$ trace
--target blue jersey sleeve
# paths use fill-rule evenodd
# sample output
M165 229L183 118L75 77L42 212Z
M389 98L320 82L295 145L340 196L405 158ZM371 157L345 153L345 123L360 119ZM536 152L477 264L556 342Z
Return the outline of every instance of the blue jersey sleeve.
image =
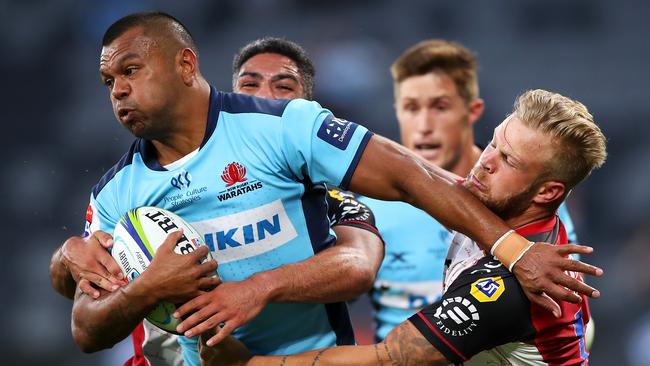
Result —
M567 233L568 239L570 243L577 243L577 235L575 231L575 227L573 223L567 207L566 202L563 202L560 206L558 210L558 215L564 226Z
M315 183L325 182L346 189L364 150L372 134L366 128L355 123L334 117L331 112L321 107L318 103L301 100L294 100L288 104L283 116L283 148L288 162L293 173L302 179L308 178Z
M90 197L90 202L86 212L86 221L84 233L84 237L91 235L94 231L101 230L106 232L112 235L115 227L121 216L121 214L116 205L117 200L110 197L110 188L103 190L96 196L92 193Z

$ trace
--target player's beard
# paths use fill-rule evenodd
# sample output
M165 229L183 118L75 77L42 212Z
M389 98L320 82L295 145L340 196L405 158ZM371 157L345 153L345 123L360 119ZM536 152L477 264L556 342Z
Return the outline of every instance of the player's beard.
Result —
M531 205L531 202L537 191L541 183L535 182L525 190L519 193L511 195L501 200L488 199L478 196L482 203L503 220L507 220L520 215Z

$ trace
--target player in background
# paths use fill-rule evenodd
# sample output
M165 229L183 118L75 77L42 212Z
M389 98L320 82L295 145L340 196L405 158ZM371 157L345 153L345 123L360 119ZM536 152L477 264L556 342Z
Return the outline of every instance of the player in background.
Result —
M390 67L393 79L396 115L399 124L402 144L417 155L438 166L459 176L465 177L480 157L482 148L475 143L473 127L483 113L484 103L479 94L476 57L470 51L458 43L434 39L421 42L406 50ZM377 225L386 243L386 255L376 279L371 296L374 310L375 339L379 342L397 325L427 305L439 299L442 293L443 266L449 245L450 235L445 227L422 210L401 202L361 198L374 212ZM572 242L576 242L573 224L564 204L558 210Z
M243 364L250 365L302 365L306 364L331 365L475 365L587 365L588 359L584 336L589 317L589 310L586 298L581 304L562 303L562 317L556 318L527 299L520 286L508 268L466 235L455 232L447 256L442 299L428 306L397 326L379 344L364 346L346 346L318 350L292 356L252 357L244 355L246 350L230 338L226 347L209 347L202 341L201 353L204 365ZM520 233L535 241L541 238L556 243L558 248L566 248L568 241L566 230L556 213L559 206L571 189L604 163L606 156L606 139L583 104L557 94L538 89L525 92L516 101L513 111L494 131L493 138L465 179L458 181Z
M579 301L569 289L598 297L597 291L564 274L563 270L577 270L600 275L600 269L562 257L567 251L542 243L533 244L516 234L510 233L505 225L479 203L464 189L454 184L446 173L421 161L399 146L368 132L361 126L334 118L315 104L302 101L269 102L221 93L210 87L199 72L195 45L184 27L164 14L143 14L127 17L118 22L105 37L101 61L102 78L109 90L116 118L138 138L124 160L97 186L93 195L96 204L87 245L100 250L102 239L95 234L98 228L110 231L116 219L128 208L150 202L153 198L146 193L163 195L171 192L152 190L158 181L162 189L173 175L165 173L165 167L180 160L182 164L202 164L198 157L216 146L244 151L227 151L220 159L242 159L256 170L274 172L267 187L282 187L283 195L294 191L294 201L303 191L295 183L328 181L376 198L408 200L453 227L469 233L488 250L500 238L496 255L521 277L527 296L548 308L555 308L544 292L560 300ZM128 285L114 292L100 291L99 301L77 291L73 311L73 333L77 342L86 350L94 350L110 346L127 335L140 320L161 300L183 302L215 284L206 279L213 270L209 263L198 268L192 255L182 258L170 254L156 256L149 270ZM209 320L212 325L224 324L223 328L211 343L217 342L232 331L237 321L224 312L219 312ZM212 239L223 239L224 251L240 245L251 237L232 237L238 228L211 234ZM83 278L84 272L73 275L68 268L53 268L53 280L58 288L69 288L72 278ZM259 183L255 172L248 176L235 164L228 181ZM139 180L134 175L151 173L144 167L156 172L149 188L128 183ZM217 196L226 201L258 188L240 186L236 192L227 191ZM307 220L292 217L293 230L307 232ZM265 219L259 222L261 228L278 230L279 226ZM103 191L127 202L111 203L101 196ZM567 252L590 253L588 248L572 245ZM271 157L283 160L270 168L264 165L274 163L258 157ZM220 274L227 273L234 268L220 261ZM261 148L290 150L259 155ZM245 201L229 201L224 214L236 214L231 203ZM170 250L177 238L170 236L163 247ZM264 291L264 278L257 277L256 290ZM188 219L197 226L204 223L196 216ZM312 133L310 148L300 147ZM234 162L219 161L216 166L230 167ZM191 336L206 329L197 328L185 334ZM269 131L264 134L258 133L262 122ZM242 118L251 119L251 124L233 122ZM99 269L96 273L103 278L109 277ZM249 204L259 204L259 200L250 200ZM205 254L199 249L194 256Z

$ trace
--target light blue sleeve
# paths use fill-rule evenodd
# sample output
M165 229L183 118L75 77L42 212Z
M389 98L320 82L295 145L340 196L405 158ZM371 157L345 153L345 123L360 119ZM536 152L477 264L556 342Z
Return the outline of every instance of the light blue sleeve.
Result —
M558 215L564 226L568 237L569 243L577 243L577 236L574 225L565 202L563 202L558 210ZM580 254L570 254L571 257L576 260L580 260L581 258Z
M193 337L189 338L182 336L178 336L177 339L178 342L181 347L182 356L186 366L200 366L201 362L198 347L198 336Z
M372 134L366 128L355 123L334 117L331 112L321 107L318 103L301 100L294 100L288 104L282 117L283 121L282 131L283 149L289 169L297 176L302 179L306 176L314 183L330 183L346 190L358 162Z
M558 215L560 219L564 225L570 243L577 243L577 236L574 225L568 210L565 202L563 202L558 210Z
M101 230L106 232L112 235L115 227L121 216L117 211L115 203L108 197L106 191L101 191L97 198L91 193L89 206L86 211L86 220L84 232L84 237L90 236L94 231Z

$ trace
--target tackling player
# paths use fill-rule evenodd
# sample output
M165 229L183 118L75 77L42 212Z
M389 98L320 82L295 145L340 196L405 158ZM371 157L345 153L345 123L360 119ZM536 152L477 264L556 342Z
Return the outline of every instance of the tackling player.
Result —
M427 40L419 43L408 49L393 63L391 70L394 86L395 107L403 145L424 159L459 176L466 176L477 161L483 149L475 144L473 127L483 113L485 103L479 96L476 58L472 53L460 44L443 40ZM449 232L444 226L423 211L402 202L384 201L366 198L359 199L370 206L375 214L377 227L386 243L386 256L379 271L371 294L374 311L375 337L377 341L381 340L396 326L426 305L438 300L442 293L442 281L443 267L450 240ZM564 205L559 208L559 214L568 232L571 242L576 242L573 224Z
M529 301L508 268L464 234L455 233L448 253L445 267L444 294L441 300L428 306L393 329L381 343L367 346L345 346L290 356L260 357L243 357L247 365L300 365L309 363L323 365L445 365L451 363L458 365L585 365L589 361L584 336L589 317L589 311L586 299L580 304L562 303L562 317L556 318ZM566 248L568 240L564 226L555 213L565 197L576 185L604 163L606 157L605 138L585 106L561 95L541 90L530 90L517 99L513 112L495 129L492 140L466 178L458 181L521 234L533 240L545 240L556 243L558 248ZM201 352L206 365L224 364L245 351L230 339L227 347L210 347L203 345ZM500 243L490 251L499 251Z

